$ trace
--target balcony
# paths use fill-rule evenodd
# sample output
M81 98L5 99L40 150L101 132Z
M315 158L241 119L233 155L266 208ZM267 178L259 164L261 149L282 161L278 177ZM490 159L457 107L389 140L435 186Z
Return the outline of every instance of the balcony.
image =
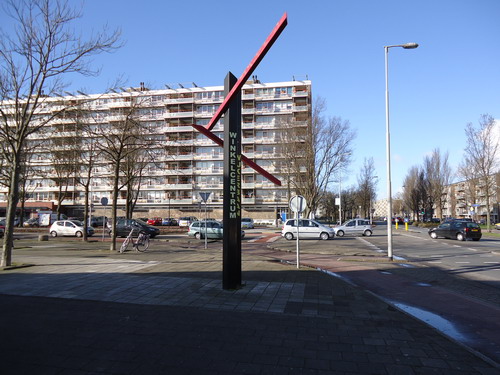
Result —
M165 183L164 188L168 189L183 190L189 190L193 188L193 183L178 183L176 184L166 184Z
M193 111L188 111L190 112L165 112L164 115L165 118L176 118L189 117L193 117L194 113Z
M192 103L194 102L194 98L193 97L190 97L186 98L168 98L164 100L164 103L167 104L177 104Z
M189 125L190 126L167 126L163 127L163 131L169 133L176 132L180 132L191 131L194 129L193 127Z
M309 92L305 91L296 91L298 92L293 92L292 96L295 97L307 97L309 96Z
M294 107L293 105L293 111L296 112L300 112L307 111L309 110L309 106L308 105L304 105L300 106L295 105Z

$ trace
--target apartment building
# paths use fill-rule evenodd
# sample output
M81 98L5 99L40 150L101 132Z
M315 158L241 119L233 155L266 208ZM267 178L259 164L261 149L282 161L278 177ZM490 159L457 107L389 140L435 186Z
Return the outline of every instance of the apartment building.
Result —
M79 127L83 120L92 129L105 128L123 120L132 103L136 104L135 117L150 140L147 153L153 156L142 172L134 216L139 217L195 216L202 208L199 192L211 192L207 207L211 217L222 218L223 166L223 149L194 129L191 124L206 125L224 99L222 86L150 90L142 84L139 88L104 94L88 95L71 95L45 99L45 105L37 116L43 117L59 110L63 103L86 103L79 110L79 117L72 111L65 111L49 122L38 135L39 140L52 140L50 149L31 147L29 163L35 167L26 186L26 210L29 215L38 210L54 210L58 203L58 193L64 180L65 199L61 203L64 212L69 216L82 216L84 200L83 186L68 181L80 179L77 174L57 179L57 166L76 137L82 136ZM242 87L242 153L281 180L282 186L277 186L250 168L244 166L242 170L242 188L243 216L264 220L274 220L277 213L288 209L289 189L285 182L279 151L280 133L284 128L292 126L309 126L311 117L311 81L294 81L287 82L265 83L250 80ZM92 169L91 192L93 210L105 215L105 208L101 204L101 198L112 198L112 171L109 162L102 155ZM7 189L0 186L0 217L5 211ZM124 208L127 192L124 187L119 193L118 202L120 208ZM223 139L223 117L212 131ZM54 158L54 149L59 150L58 157ZM10 104L2 103L4 107Z
M446 203L443 209L443 217L472 218L478 221L485 220L487 215L486 196L486 191L484 182L477 180L469 180L467 181L462 181L449 185L444 193ZM500 172L490 176L490 181L492 188L490 194L490 216L493 223L500 222L499 210L500 196Z

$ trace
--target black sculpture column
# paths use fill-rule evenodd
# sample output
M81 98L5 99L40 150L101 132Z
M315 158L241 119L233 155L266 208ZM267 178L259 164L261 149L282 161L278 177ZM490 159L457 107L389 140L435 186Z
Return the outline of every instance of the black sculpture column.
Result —
M241 137L241 90L238 90L231 101L229 106L224 116L224 167L223 210L223 289L236 289L240 288L242 283L241 252ZM227 96L238 80L230 71L226 77L224 83L224 95Z

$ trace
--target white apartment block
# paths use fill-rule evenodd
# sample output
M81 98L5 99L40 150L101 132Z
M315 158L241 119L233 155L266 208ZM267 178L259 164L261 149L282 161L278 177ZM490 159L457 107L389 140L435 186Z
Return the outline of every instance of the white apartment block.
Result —
M478 221L485 220L487 216L486 193L484 182L477 180L472 180L468 181L462 181L449 185L444 193L446 203L443 209L443 217L471 218ZM500 221L499 211L500 199L500 172L490 176L490 182L492 187L489 198L490 204L490 215L491 219L494 223Z
M145 168L134 217L163 217L198 216L201 206L199 192L211 192L208 204L209 216L222 219L223 164L223 149L193 128L191 124L206 125L223 100L223 86L152 90L146 89L142 83L140 88L111 93L91 95L71 95L45 99L46 104L38 116L45 116L60 109L61 102L88 102L86 118L95 127L104 127L119 120L132 101L139 103L137 119L156 141L149 151L155 157ZM298 81L267 83L249 81L242 87L242 153L282 181L282 186L277 186L250 168L242 166L242 190L243 216L258 219L274 220L277 213L288 209L289 188L280 168L279 138L280 128L288 126L309 126L311 117L311 81ZM58 186L54 179L54 158L49 156L50 150L40 151L32 149L31 163L36 165L38 172L30 176L27 191L26 211L28 215L43 209L55 210L58 203L57 196ZM105 214L105 207L101 206L101 198L106 197L111 203L112 189L112 172L108 162L101 160L92 171L91 195L94 213ZM53 139L57 137L69 139L78 136L78 126L74 116L59 116L45 126L45 131L38 136ZM67 198L62 202L63 212L70 216L82 217L84 198L83 187L76 184L67 187ZM0 186L0 216L5 216L7 189ZM126 191L122 189L118 198L119 216L124 215L123 207L125 203ZM223 138L223 117L213 129L214 134ZM1 104L4 108L10 104L5 102Z

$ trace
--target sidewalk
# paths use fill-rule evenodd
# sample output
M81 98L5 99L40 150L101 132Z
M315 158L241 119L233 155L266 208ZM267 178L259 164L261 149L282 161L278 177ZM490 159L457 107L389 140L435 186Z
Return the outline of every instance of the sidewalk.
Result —
M15 249L14 260L35 266L0 272L0 293L2 332L0 356L5 374L291 374L499 374L500 370L428 326L405 314L359 287L325 273L282 263L272 258L283 258L284 253L248 249L243 252L243 289L225 292L221 287L221 242L212 242L206 251L199 244L155 243L153 251L145 254L128 253L121 255L109 253L106 244L94 243L78 249L79 244L50 241L37 247Z

